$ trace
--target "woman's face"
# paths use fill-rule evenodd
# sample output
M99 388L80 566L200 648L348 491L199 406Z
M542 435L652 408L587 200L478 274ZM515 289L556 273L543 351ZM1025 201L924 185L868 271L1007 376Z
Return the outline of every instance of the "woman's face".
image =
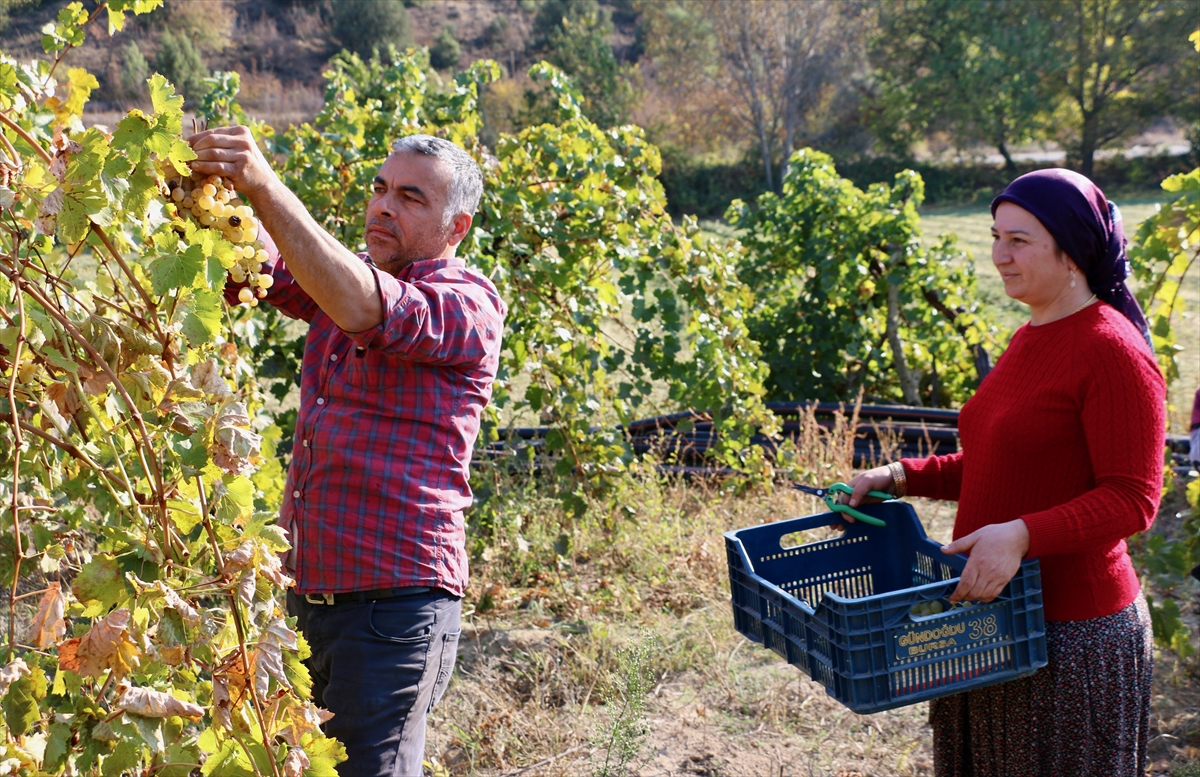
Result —
M1077 285L1086 281L1070 259L1056 250L1057 246L1051 234L1030 212L1010 202L1003 202L997 208L992 229L993 240L992 259L1003 281L1007 295L1028 305L1036 310L1045 308L1063 297L1070 290L1071 272L1075 268Z

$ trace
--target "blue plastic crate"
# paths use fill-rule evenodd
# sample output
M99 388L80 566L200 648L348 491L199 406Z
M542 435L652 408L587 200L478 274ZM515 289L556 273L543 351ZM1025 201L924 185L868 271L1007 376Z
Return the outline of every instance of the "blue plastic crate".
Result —
M887 528L853 522L840 537L786 548L780 542L787 535L842 522L838 513L825 513L725 533L735 626L744 636L774 651L824 685L828 693L856 713L872 713L1027 676L1047 663L1040 572L1037 559L1026 561L998 598L988 604L972 603L929 616L912 615L914 604L949 598L968 559L941 553L940 544L928 538L909 504L891 501L860 508L888 522Z

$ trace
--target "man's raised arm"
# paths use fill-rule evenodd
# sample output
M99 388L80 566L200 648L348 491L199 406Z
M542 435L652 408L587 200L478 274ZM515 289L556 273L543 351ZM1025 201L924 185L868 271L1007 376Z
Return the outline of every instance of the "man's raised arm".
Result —
M345 332L360 332L378 325L383 319L383 310L374 275L364 262L318 225L298 198L282 182L263 156L248 129L243 126L208 130L192 135L189 142L198 157L189 164L196 173L218 175L231 181L240 195L251 203L259 220L272 237L294 278L324 312Z

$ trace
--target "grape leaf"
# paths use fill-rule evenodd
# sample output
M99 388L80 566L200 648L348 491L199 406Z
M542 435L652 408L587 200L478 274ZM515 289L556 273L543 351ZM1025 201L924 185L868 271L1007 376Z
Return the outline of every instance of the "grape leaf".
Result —
M38 701L46 697L47 685L45 673L35 665L27 676L22 677L11 685L3 700L5 719L11 734L21 736L28 732L32 725L40 719Z
M112 212L107 199L102 193L89 189L80 188L66 194L58 220L58 234L60 239L67 243L74 243L83 239L89 230L92 220L103 227L112 223Z
M311 741L307 742L304 747L312 765L305 773L306 777L339 777L335 765L348 759L345 746L335 739L320 737L314 737Z
M70 162L67 168L65 181L80 185L88 184L102 168L109 155L109 143L104 134L95 128L90 128L79 140L81 150L71 155Z
M49 728L49 735L43 757L43 770L53 773L57 772L65 764L67 755L70 751L70 740L73 735L69 725L59 722L53 722Z
M102 777L120 777L128 772L134 771L141 761L142 750L141 743L137 741L125 739L118 742L114 751L108 757L104 758L101 770Z
M148 140L153 131L153 125L143 112L137 109L133 109L118 124L112 140L113 149L124 150L130 162L135 164L141 160L144 154Z
M221 480L224 487L218 499L216 513L218 520L226 524L240 523L252 516L254 503L254 488L252 482L244 476L227 476Z
M200 246L191 246L181 253L165 255L154 261L149 268L154 292L159 295L165 295L172 289L193 287L207 266Z
M81 570L72 583L72 591L77 599L87 606L84 613L84 617L94 617L108 610L127 596L126 584L115 558L109 554L96 554Z
M181 95L177 95L174 88L162 74L155 73L148 81L153 109L157 116L157 124L173 135L178 135L182 128L182 110L184 99Z
M222 297L216 293L203 288L194 291L181 308L184 312L181 331L191 346L196 347L212 342L222 329L223 321Z
M121 202L130 188L129 173L133 170L133 165L127 157L120 155L116 155L109 158L105 164L100 176L101 185L105 193L111 200Z
M209 756L202 766L201 773L205 777L254 777L254 772L251 767L251 763L240 746L232 739L227 739L222 743L220 751Z

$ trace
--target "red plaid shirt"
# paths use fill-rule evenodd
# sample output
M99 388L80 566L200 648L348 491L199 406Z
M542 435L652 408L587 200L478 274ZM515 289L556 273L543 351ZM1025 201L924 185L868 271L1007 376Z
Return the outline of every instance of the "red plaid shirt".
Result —
M384 322L362 333L344 333L297 284L268 238L269 261L263 267L275 277L266 300L289 316L310 322L301 373L301 404L280 521L291 533L294 548L291 559L299 593L334 593L420 585L436 586L462 596L468 580L463 511L472 502L468 468L482 413L489 401L498 366L506 307L492 282L457 258L417 261L394 277L372 266L384 311Z

